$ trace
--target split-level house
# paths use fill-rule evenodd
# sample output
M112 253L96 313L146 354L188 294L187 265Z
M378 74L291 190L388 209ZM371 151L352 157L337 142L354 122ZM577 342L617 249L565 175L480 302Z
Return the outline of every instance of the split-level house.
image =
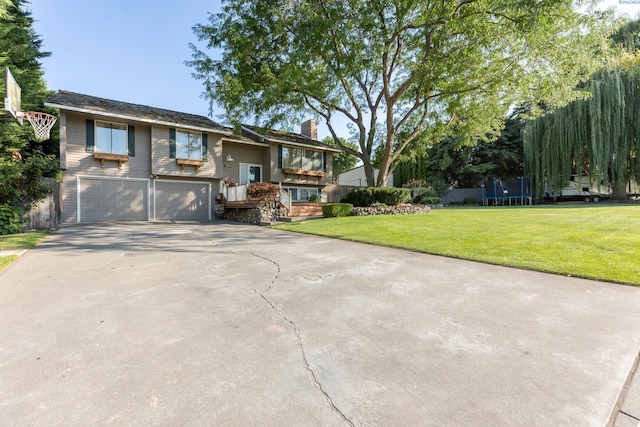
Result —
M243 127L241 134L235 134L231 128L222 126L206 117L64 91L59 91L48 99L45 105L59 109L60 159L62 171L63 223L135 220L141 221L184 220L206 221L215 218L216 205L227 200L216 195L229 190L229 182L241 187L254 182L269 182L280 185L290 204L306 200L310 194L322 194L322 189L331 182L332 153L338 151L317 141L317 124L314 120L304 123L300 134L276 131L265 132L250 126Z

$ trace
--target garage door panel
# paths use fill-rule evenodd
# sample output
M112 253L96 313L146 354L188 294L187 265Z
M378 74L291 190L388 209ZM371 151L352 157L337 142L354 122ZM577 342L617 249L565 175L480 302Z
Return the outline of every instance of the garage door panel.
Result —
M80 178L80 218L81 222L124 221L129 220L143 221L148 220L148 186L147 181L129 180L116 180L93 178Z
M209 183L181 182L156 181L155 186L155 199L156 219L161 220L208 220L210 216L209 202L210 204Z

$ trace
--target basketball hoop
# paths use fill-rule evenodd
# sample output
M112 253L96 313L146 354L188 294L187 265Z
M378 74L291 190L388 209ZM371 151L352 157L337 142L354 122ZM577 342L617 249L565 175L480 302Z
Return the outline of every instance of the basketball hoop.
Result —
M26 111L24 115L33 127L37 141L44 141L50 139L50 131L57 119L57 117L53 115L41 112Z

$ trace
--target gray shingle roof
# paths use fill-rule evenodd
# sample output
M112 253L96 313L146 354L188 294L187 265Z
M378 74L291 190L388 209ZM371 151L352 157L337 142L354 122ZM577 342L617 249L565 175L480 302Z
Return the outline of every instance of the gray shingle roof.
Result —
M205 116L196 115L142 105L108 99L61 90L46 100L45 105L56 108L65 109L114 117L128 118L134 120L205 129L225 134L229 139L241 142L256 141L266 143L276 143L287 142L316 147L329 151L339 151L321 142L300 134L273 130L264 131L259 127L245 125L241 135L234 134L233 129L219 124Z
M288 132L273 130L264 130L261 128L255 126L243 125L244 129L242 135L251 138L259 138L261 137L270 142L287 142L316 147L328 151L340 151L335 148L306 136L305 135Z
M169 124L176 124L214 130L225 133L232 133L230 129L220 125L207 117L191 114L113 100L61 90L47 99L46 104L53 107L68 107L72 110L79 110L98 114L103 113L106 115L116 115L146 121L162 122Z

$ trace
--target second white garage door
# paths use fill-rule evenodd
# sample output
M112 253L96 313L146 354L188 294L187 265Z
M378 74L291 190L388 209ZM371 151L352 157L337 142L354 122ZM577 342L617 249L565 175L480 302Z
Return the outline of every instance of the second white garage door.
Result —
M154 182L155 189L154 194L155 216L155 220L211 220L211 193L210 184L206 182L158 180Z

